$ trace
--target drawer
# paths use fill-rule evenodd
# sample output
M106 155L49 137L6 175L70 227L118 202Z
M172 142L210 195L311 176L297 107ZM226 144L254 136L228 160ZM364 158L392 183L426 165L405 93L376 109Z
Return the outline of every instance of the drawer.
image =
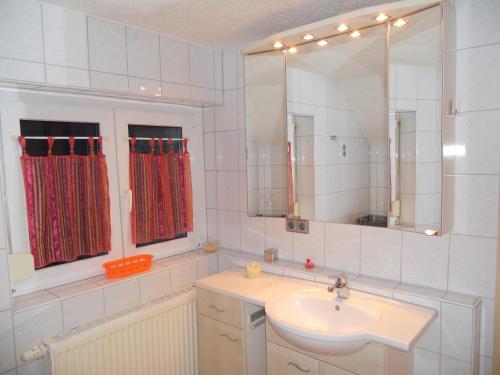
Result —
M267 341L267 375L300 375L304 374L311 375L319 375L319 361L315 359Z
M243 322L244 306L241 300L201 288L197 288L197 307L198 313L219 321L241 329L244 327Z
M345 373L339 372L338 368L344 369L348 373L363 375L386 375L386 349L385 345L375 342L371 342L363 348L355 353L343 355L336 355L318 354L313 352L305 351L289 343L281 338L274 330L270 324L266 321L266 339L268 344L274 344L292 351L303 354L307 357L314 358L319 361L334 367L336 372L332 372L337 375ZM325 367L320 366L321 374L332 374L331 368L329 373Z
M198 319L198 335L200 375L246 375L245 363L246 364L244 331L224 323L219 322L215 320L199 314Z

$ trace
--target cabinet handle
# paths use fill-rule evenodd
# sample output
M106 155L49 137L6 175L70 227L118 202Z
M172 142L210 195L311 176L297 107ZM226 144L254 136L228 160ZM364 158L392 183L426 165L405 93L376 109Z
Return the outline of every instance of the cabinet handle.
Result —
M223 312L225 312L225 309L224 308L220 308L212 304L211 304L207 307L210 308L211 308L215 310L220 313Z
M229 336L229 335L225 333L221 333L220 335L221 337L225 337L227 339L232 342L237 342L238 340L238 338L233 338Z
M288 366L292 366L299 370L300 371L304 373L309 373L310 371L310 369L307 369L303 368L296 363L291 361L289 363L288 361Z
M251 329L255 329L265 323L265 319L263 319L251 325Z

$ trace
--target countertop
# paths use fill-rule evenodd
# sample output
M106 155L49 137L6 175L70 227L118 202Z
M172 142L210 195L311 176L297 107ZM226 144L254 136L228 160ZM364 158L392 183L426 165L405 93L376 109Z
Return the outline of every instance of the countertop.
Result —
M351 290L351 296L369 299L378 305L383 304L383 313L379 321L367 331L368 339L406 351L410 350L416 341L437 316L436 310L406 303L357 291ZM326 288L325 284L278 276L263 272L259 278L253 279L247 278L245 270L241 269L232 269L198 280L195 286L233 297L256 305L265 307L267 303L287 293L294 292L310 288Z

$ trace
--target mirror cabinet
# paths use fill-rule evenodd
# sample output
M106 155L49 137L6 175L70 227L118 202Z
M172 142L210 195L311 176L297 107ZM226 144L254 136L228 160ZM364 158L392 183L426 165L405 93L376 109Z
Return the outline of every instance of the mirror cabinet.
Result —
M305 34L304 27L299 31L293 31L279 41L270 39L245 52L245 99L246 105L248 212L250 216L295 217L312 220L385 227L421 232L432 236L447 230L443 228L443 112L444 32L444 6L439 3L417 7L396 9L396 16L380 22L366 15L350 21L350 26L358 22L362 26L331 33L342 26L336 21L311 26L314 30Z

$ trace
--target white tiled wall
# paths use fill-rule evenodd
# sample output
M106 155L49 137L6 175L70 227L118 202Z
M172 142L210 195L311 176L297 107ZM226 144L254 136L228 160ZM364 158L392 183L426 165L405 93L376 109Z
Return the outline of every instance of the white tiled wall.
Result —
M36 0L5 0L0 3L0 79L31 85L35 83L45 84L55 91L69 87L93 89L94 94L108 96L112 93L138 95L165 101L187 101L197 105L222 103L222 58L220 50L189 43L137 28L95 17Z
M496 243L498 235L498 222L500 179L499 163L500 155L500 96L497 91L499 75L492 62L500 58L500 34L496 32L495 18L500 17L500 4L494 0L457 0L457 36L458 50L449 52L456 56L458 64L456 79L458 113L455 126L456 144L465 147L466 153L448 156L455 164L455 170L445 170L445 179L455 191L454 208L444 207L454 214L454 226L447 236L426 238L422 235L391 230L360 227L347 230L345 225L312 223L313 235L292 235L286 232L284 219L272 218L256 218L264 224L253 226L253 235L265 238L265 247L278 247L282 258L303 263L305 256L312 256L317 265L409 283L435 288L445 291L472 294L482 298L481 312L482 320L479 354L482 374L491 374L492 341L496 253ZM232 209L223 208L225 203L218 202L218 208L208 208L207 214L210 239L218 238L222 245L238 250L253 249L248 237L240 234L248 229L241 227L241 217ZM444 332L445 339L438 348L420 350L417 362L422 364L419 373L470 374L471 360L460 357L463 353L453 352L453 342L446 341L448 333ZM237 62L238 50L227 50L223 52L225 93L233 93L244 86ZM215 131L240 128L237 118L243 117L242 107L233 100L218 111L232 116L216 116ZM450 321L459 320L460 310L445 307L445 316L453 316ZM214 128L212 122L206 122L205 134L213 134ZM245 213L245 206L240 206L239 212ZM238 194L235 188L230 194ZM473 10L475 17L469 16ZM239 197L244 202L247 197Z

